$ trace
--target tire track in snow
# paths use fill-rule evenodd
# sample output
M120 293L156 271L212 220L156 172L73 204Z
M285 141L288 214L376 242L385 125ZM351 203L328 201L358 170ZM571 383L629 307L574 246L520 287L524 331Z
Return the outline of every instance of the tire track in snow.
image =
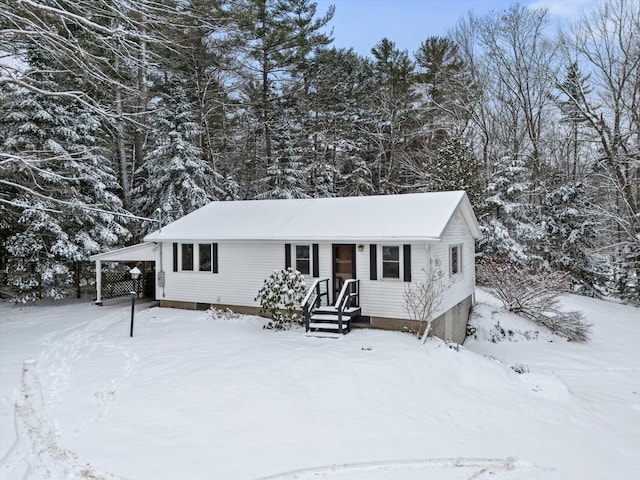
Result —
M4 480L53 479L78 480L82 479L103 480L122 480L111 474L96 471L89 463L82 460L74 453L60 445L57 441L57 437L43 413L43 400L42 391L37 371L37 361L29 360L23 364L21 393L16 403L15 414L16 440L4 457L0 461L0 472ZM23 472L25 460L27 465L26 472Z
M58 436L43 412L46 398L46 404L62 400L62 395L69 385L69 377L75 363L88 356L99 347L118 348L127 359L123 372L111 380L109 384L95 393L97 403L96 412L90 419L82 423L74 433L78 434L88 426L96 423L107 413L121 382L134 372L138 357L129 353L125 348L105 343L100 341L101 334L112 326L126 320L126 308L105 316L83 322L68 328L47 334L41 341L46 350L39 355L40 363L48 366L46 370L47 376L52 379L45 398L36 370L36 360L29 360L24 363L21 391L16 401L14 417L16 439L0 462L0 476L3 480L24 479L74 479L115 480L114 475L97 473L85 462L80 461L74 453L58 444ZM24 473L25 461L28 468Z
M291 471L267 477L262 477L256 480L308 480L372 472L387 471L395 471L402 476L402 470L411 469L437 470L460 469L476 469L467 480L478 480L501 477L508 478L508 472L518 469L531 468L531 464L514 458L498 459L447 458L446 458L444 459L425 459L403 460L345 464L311 468Z

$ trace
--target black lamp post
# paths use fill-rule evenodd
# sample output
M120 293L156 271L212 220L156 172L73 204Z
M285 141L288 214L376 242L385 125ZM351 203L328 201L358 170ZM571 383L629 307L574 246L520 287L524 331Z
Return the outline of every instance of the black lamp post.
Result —
M141 272L136 266L130 270L130 274L132 279L132 289L130 293L131 299L132 299L131 314L130 337L133 337L134 318L135 302L138 295L137 292L137 282L141 274Z

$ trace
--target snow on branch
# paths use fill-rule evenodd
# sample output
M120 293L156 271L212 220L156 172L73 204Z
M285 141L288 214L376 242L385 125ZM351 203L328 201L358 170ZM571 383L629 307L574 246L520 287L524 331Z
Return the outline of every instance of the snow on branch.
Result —
M500 299L507 310L522 316L560 336L570 341L581 342L587 342L590 335L590 324L586 323L582 312L576 311L567 312L562 310L559 305L559 296L568 291L568 276L560 272L552 272L536 273L526 266L518 265L502 259L486 258L479 263L477 270L477 282Z

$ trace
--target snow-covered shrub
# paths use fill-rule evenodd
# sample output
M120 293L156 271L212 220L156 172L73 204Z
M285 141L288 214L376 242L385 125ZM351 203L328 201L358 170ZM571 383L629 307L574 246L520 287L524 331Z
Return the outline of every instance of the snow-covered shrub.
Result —
M216 306L211 305L209 309L208 308L207 313L211 318L213 320L235 320L239 319L240 315L228 308L223 309L215 307Z
M270 277L266 279L263 286L259 291L255 300L260 301L261 309L261 313L269 314L270 320L264 328L278 330L282 330L290 328L291 324L303 324L303 317L298 311L306 293L306 284L303 276L300 272L289 267L285 270L277 270Z
M567 312L560 310L558 303L558 296L568 291L569 275L559 272L552 272L536 273L527 267L503 260L487 258L480 262L477 269L477 280L479 284L499 298L507 310L522 316L571 341L585 342L589 339L590 331L590 324L586 323L580 311Z
M405 308L409 315L410 319L424 323L425 327L422 333L422 342L424 342L430 332L435 313L440 305L442 296L442 286L441 281L443 273L440 267L440 260L433 261L429 271L422 269L424 276L421 280L410 283L405 287L404 294L404 300ZM416 332L419 337L421 332Z

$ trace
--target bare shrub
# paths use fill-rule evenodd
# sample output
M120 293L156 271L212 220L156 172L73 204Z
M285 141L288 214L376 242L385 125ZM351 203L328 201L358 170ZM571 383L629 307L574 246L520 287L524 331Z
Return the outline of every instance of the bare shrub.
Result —
M425 327L420 340L424 343L431 329L434 315L441 303L442 291L442 287L441 280L443 276L443 272L440 268L440 260L433 262L429 271L422 269L424 276L423 280L410 283L405 287L404 296L405 308L409 315L410 319L425 323Z
M227 307L223 309L211 305L207 312L211 318L211 319L216 320L223 320L227 321L232 320L238 320L241 316Z
M498 259L484 259L478 264L477 273L477 280L479 284L499 298L507 310L522 316L560 336L576 342L586 342L589 338L591 325L586 322L582 313L577 311L567 312L560 310L558 297L568 291L570 279L567 275L560 272L552 272L536 273L527 267Z

